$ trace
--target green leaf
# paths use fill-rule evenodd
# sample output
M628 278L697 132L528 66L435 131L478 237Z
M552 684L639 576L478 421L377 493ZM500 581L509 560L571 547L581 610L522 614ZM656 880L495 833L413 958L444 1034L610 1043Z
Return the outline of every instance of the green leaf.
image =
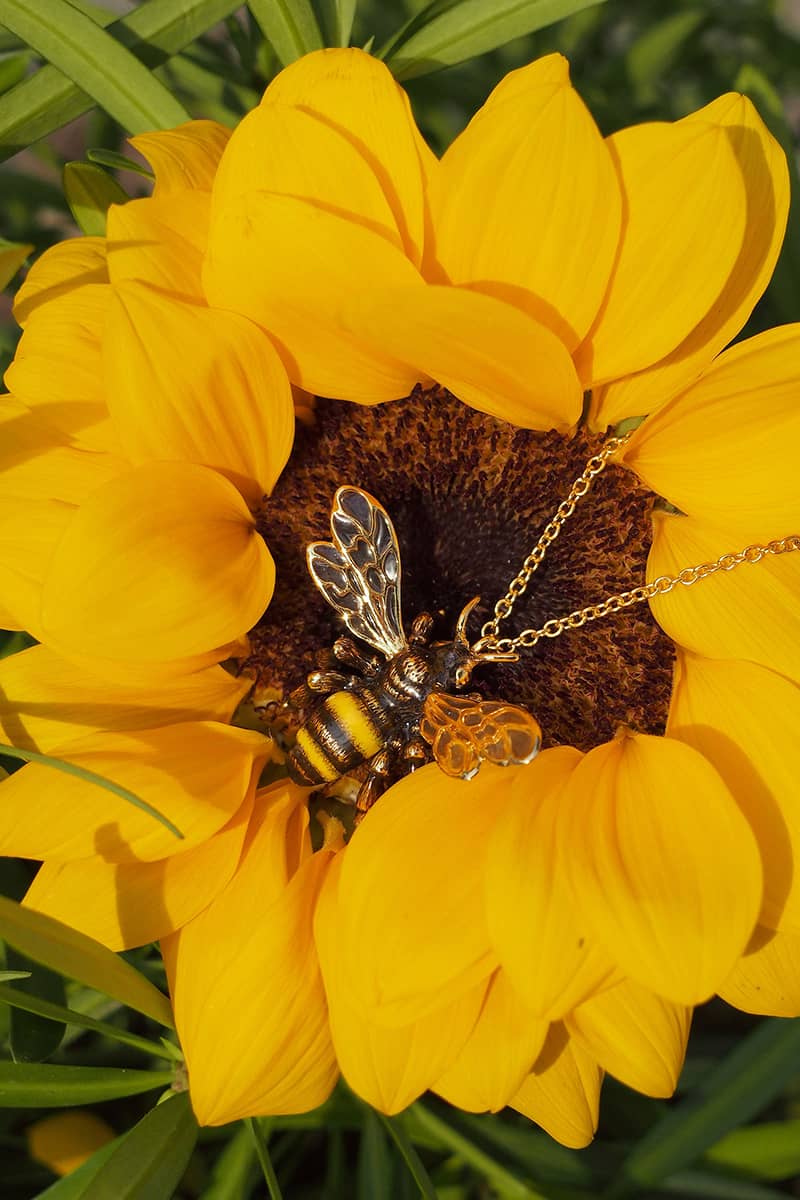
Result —
M769 1122L734 1130L719 1141L705 1155L706 1162L748 1174L754 1178L779 1181L800 1174L800 1118L781 1122Z
M422 1104L417 1102L407 1111L410 1129L417 1128L435 1140L443 1148L455 1154L466 1164L472 1167L495 1188L502 1200L549 1200L544 1194L536 1190L477 1145L468 1137Z
M96 164L118 170L127 170L152 180L154 179L154 173L145 165L117 152L96 148L98 149L87 149L86 156L89 161Z
M303 55L323 47L321 32L309 0L249 0L248 7L281 63L286 66Z
M34 248L31 244L16 243L0 238L0 291L8 285Z
M82 982L147 1015L164 1026L173 1027L172 1016L168 999L141 974L121 958L96 941L45 915L26 908L0 896L0 937L33 959L72 979Z
M249 1129L243 1125L238 1130L215 1160L209 1185L202 1191L200 1200L241 1200L244 1196L249 1195L257 1176L256 1149Z
M365 1109L365 1114L358 1160L358 1185L357 1200L372 1200L376 1197L391 1195L392 1160L383 1126L373 1111Z
M89 18L64 0L38 0L34 6L27 0L0 0L0 21L52 64L75 82L130 133L175 126L189 119L188 113L174 96L122 45Z
M90 236L105 236L107 211L111 204L123 204L130 198L120 184L98 165L81 162L68 162L63 169L63 185L66 198L76 223L84 234Z
M494 0L490 5L484 0L434 0L417 14L380 53L397 79L408 79L452 65L488 52L514 39L559 21L605 0Z
M282 1200L282 1194L268 1150L268 1141L265 1135L262 1122L254 1118L247 1118L245 1124L249 1131L267 1188L271 1200Z
M626 1196L658 1183L667 1176L692 1163L730 1129L745 1122L764 1107L796 1073L800 1047L800 1020L773 1018L765 1021L713 1070L688 1098L667 1113L636 1145L621 1166L617 1182L607 1193L609 1197Z
M173 1071L148 1071L119 1068L69 1066L0 1062L0 1107L68 1107L94 1103L140 1093L169 1086L173 1080Z
M80 1196L80 1200L170 1200L186 1169L197 1139L198 1127L190 1106L188 1092L171 1097L154 1108L122 1139Z
M125 800L157 820L178 839L183 839L183 834L174 824L154 807L129 790L98 774L72 763L44 754L7 745L0 743L0 757L5 756L54 768L74 777L101 787Z
M709 1171L694 1170L678 1172L659 1183L658 1194L665 1192L671 1197L683 1196L701 1200L781 1200L785 1193L725 1174L713 1174Z
M325 36L325 44L329 46L336 46L345 47L349 46L353 23L356 10L356 0L318 0L318 7Z
M5 92L19 83L25 77L32 55L28 50L3 58L0 62L0 93Z
M12 947L6 949L6 960L9 967L29 971L29 977L18 984L17 993L26 1003L10 1013L9 1030L9 1043L12 1056L15 1062L40 1062L49 1058L60 1047L65 1031L65 1023L61 1021L45 1020L35 1011L38 1002L57 1006L65 1004L65 990L63 977L48 968L33 962ZM0 995L5 987L0 983Z
M648 27L632 44L626 55L626 67L629 78L635 90L637 102L641 105L655 102L658 96L657 86L664 74L670 69L688 40L708 18L707 10L687 8L670 14L663 19Z
M29 978L31 973L27 971L17 971L5 970L0 972L0 984L4 984L11 981Z
M88 1185L98 1173L100 1169L116 1150L127 1135L127 1133L107 1144L97 1151L76 1169L54 1183L43 1192L39 1193L35 1200L83 1200L87 1195Z
M11 1006L16 1017L20 1012L36 1015L42 1019L41 1023L52 1027L57 1021L62 1027L68 1024L93 1031L137 1049L147 1054L172 1061L181 1061L182 1057L175 1047L166 1048L167 1043L156 1043L106 1022L101 1021L59 1003L43 999L38 994L28 995L19 988L13 988L0 983L0 1002ZM15 1061L24 1061L15 1054Z
M152 71L192 42L206 30L239 8L239 0L147 0L121 19L97 19L98 27L108 27L109 33ZM0 160L7 158L92 108L93 101L86 91L53 66L47 64L0 99Z
M394 1142L419 1190L420 1196L425 1200L437 1200L436 1191L424 1166L408 1136L404 1126L398 1118L388 1118L377 1112L376 1115Z

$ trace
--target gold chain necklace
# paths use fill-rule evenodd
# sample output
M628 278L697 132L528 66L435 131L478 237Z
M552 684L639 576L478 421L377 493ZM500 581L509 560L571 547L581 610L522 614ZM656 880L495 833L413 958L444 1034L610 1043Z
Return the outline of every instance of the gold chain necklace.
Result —
M546 621L539 629L527 628L514 637L499 637L499 627L511 614L516 603L524 594L533 575L544 560L548 549L557 539L564 525L573 514L578 503L589 491L595 478L601 474L614 456L628 441L631 434L610 438L599 452L588 460L583 471L574 482L566 499L561 502L503 596L495 605L493 617L483 625L480 637L472 647L475 653L512 653L521 647L532 648L543 638L556 638L569 629L575 629L628 607L671 592L678 585L688 587L720 571L730 571L743 564L760 562L763 558L800 550L800 535L791 535L762 544L752 544L739 551L724 553L718 559L682 569L675 576L663 575L649 582L610 596L599 602Z

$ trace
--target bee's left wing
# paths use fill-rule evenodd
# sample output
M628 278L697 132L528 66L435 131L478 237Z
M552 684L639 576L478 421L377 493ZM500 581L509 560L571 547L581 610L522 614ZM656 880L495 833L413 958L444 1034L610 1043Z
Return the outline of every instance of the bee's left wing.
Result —
M470 779L476 774L482 760L503 766L529 763L538 752L541 742L540 726L526 710L502 701L483 700L433 691L426 700L419 732L431 746L436 763L448 775Z
M401 566L396 536L391 520L381 504L362 489L347 486L337 489L331 519L332 542L315 542L307 547L307 563L312 579L329 604L336 610L352 633L390 658L405 649L408 644L403 630L400 603Z

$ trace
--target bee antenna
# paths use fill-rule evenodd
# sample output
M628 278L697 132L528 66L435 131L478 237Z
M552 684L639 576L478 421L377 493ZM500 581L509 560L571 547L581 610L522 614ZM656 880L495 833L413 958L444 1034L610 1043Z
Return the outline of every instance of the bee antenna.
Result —
M466 635L466 626L470 616L477 605L480 601L480 596L475 596L465 605L460 614L457 621L455 633L455 639L462 642L466 645L469 645Z

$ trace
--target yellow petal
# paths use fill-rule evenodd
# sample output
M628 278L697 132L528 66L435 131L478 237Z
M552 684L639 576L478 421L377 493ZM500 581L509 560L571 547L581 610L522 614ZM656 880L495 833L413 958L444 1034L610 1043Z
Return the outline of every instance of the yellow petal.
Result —
M57 501L3 496L0 486L0 572L2 576L2 609L0 626L5 629L24 629L36 637L41 636L40 617L42 588L54 550L75 511L73 507Z
M396 83L385 65L373 56L356 49L326 49L302 57L279 73L266 90L262 104L294 105L323 122L352 144L374 173L389 205L406 252L416 266L421 262L425 229L424 177L433 157L416 127L406 94ZM320 162L307 161L306 172L318 172L322 166ZM352 182L349 178L350 195L346 198L353 203Z
M370 1016L390 1025L407 1025L462 994L490 975L498 963L490 948L484 908L483 885L485 850L489 834L506 802L516 769L483 765L477 777L467 782L446 777L434 763L402 779L383 796L355 833L347 849L339 887L341 953L353 992Z
M432 1085L439 1075L449 1067L465 1043L480 1011L485 989L483 983L452 1002L409 1025L390 1028L371 1022L352 995L340 949L338 891L340 870L345 856L340 853L332 864L316 908L314 928L329 1010L331 1033L339 1067L348 1084L361 1098L384 1113L391 1114L401 1111Z
M726 130L718 125L695 122L674 124L645 124L624 129L607 140L618 171L623 191L623 222L620 248L609 288L593 329L577 354L581 377L595 386L618 376L647 367L676 348L709 311L729 279L741 251L746 224L746 194L741 172Z
M775 328L734 346L720 356L702 378L640 426L623 452L624 461L653 489L683 512L711 521L740 538L763 541L796 533L800 524L800 508L796 478L796 448L800 434L800 405L796 402L800 380L800 323Z
M585 1049L569 1036L562 1024L552 1025L534 1070L526 1079L517 1093L510 1101L510 1106L539 1124L559 1142L573 1148L582 1148L591 1142L598 1123L600 1089L603 1071Z
M243 501L231 483L210 469L187 463L154 463L134 469L96 491L74 516L55 553L43 594L42 622L51 646L109 658L151 661L176 658L209 650L245 633L261 616L270 598L274 581L274 564Z
M185 836L180 840L152 816L96 784L40 764L30 763L3 781L0 815L0 854L64 863L96 855L106 863L148 862L187 852L222 828L244 802L255 766L269 754L269 742L262 735L209 722L185 722L156 729L92 734L54 747L54 757L80 766L128 789L172 821Z
M474 1029L455 1062L434 1084L434 1090L457 1107L474 1112L497 1111L506 1106L518 1092L543 1047L550 1023L534 1016L516 993L506 973L501 969L494 974L489 984L483 1006Z
M720 997L735 1007L751 1013L785 1017L800 1016L800 936L795 932L777 932L758 925L746 952L719 990Z
M632 416L651 413L688 384L741 329L769 281L782 244L789 204L789 179L785 155L747 97L728 92L678 124L714 123L725 131L738 163L747 193L746 230L738 256L713 307L673 352L650 368L608 385L593 401L593 424L600 429Z
M290 453L294 429L294 409L290 386L283 365L266 335L243 316L171 299L147 285L132 283L118 287L109 315L104 345L104 358L110 410L125 453L135 463L163 460L189 461L212 467L230 479L252 506L271 491Z
M113 1129L101 1118L88 1111L74 1110L67 1112L59 1112L36 1121L25 1130L29 1154L36 1161L42 1163L59 1176L64 1176L75 1170L95 1152L113 1140L115 1136Z
M129 280L139 280L190 300L203 301L201 277L202 259L207 244L211 193L186 190L172 193L166 198L145 198L109 207L107 219L108 270L112 285Z
M281 103L264 103L248 114L237 128L222 162L213 191L210 240L217 246L226 239L229 213L241 211L242 203L260 193L272 193L303 200L373 231L405 255L405 250L391 206L372 163L353 139L325 116Z
M124 680L114 684L83 669L78 669L47 646L39 645L0 660L0 727L3 739L19 747L49 753L55 746L96 731L123 731L205 719L226 722L251 684L247 678L236 678L217 665L158 684L157 688Z
M587 754L570 777L561 801L567 814L564 852L580 908L625 974L678 1004L693 1004L707 999L725 977L749 939L761 904L761 864L753 834L720 776L699 753L675 739L625 733Z
M680 587L651 601L652 612L662 627L675 642L707 658L742 659L759 663L800 682L800 612L797 601L800 590L800 553L790 553L776 557L767 556L756 565L745 564L734 570L714 574L690 589ZM743 548L734 535L700 519L657 512L653 514L653 539L646 576L674 575L687 566L714 561L723 554Z
M560 78L553 79L555 64L545 58L517 72L513 97L503 100L500 88L448 149L433 177L431 203L436 257L452 283L477 285L517 306L553 331L572 352L591 327L605 293L615 258L621 223L620 187L611 156L589 112L569 83L568 66L563 58Z
M631 1088L648 1096L667 1097L673 1095L683 1064L691 1020L691 1009L667 1001L634 981L625 981L579 1005L565 1022L573 1037L604 1069Z
M34 263L14 298L14 316L20 326L24 328L30 317L43 306L47 306L57 299L85 286L108 283L105 237L81 237L67 240L49 248Z
M137 135L129 139L131 145L145 157L155 172L154 196L161 198L186 190L211 191L219 160L231 135L231 130L213 120L195 120L168 130L159 130Z
M374 230L314 204L286 196L260 193L245 195L226 206L224 222L215 221L203 275L209 303L238 312L264 327L276 341L292 382L313 393L371 403L407 396L419 375L390 354L349 333L338 318L345 297L389 285L408 285L419 282L419 275L404 254Z
M93 491L114 478L126 467L125 462L114 455L71 446L42 416L11 396L1 396L0 401L0 499L12 498L38 500L55 500L70 504L81 504Z
M192 1104L201 1125L218 1125L250 1115L304 1112L324 1103L333 1088L337 1073L328 1027L325 998L312 936L312 916L316 896L331 856L324 850L307 858L289 881L268 868L286 854L287 827L305 794L284 781L259 800L241 862L231 882L201 914L162 944L179 1035L188 1064Z
M800 723L800 688L783 677L755 664L732 661L714 661L688 654L679 654L668 728L669 735L686 743L703 755L722 776L750 824L761 851L764 876L763 904L760 921L773 928L786 928L800 933L800 809L798 802L796 764L785 749L795 744Z
M79 445L92 449L115 450L115 444L107 407L101 355L102 338L111 292L108 284L97 283L77 288L51 300L34 312L19 343L14 360L5 374L5 385L45 423Z
M615 968L607 953L590 934L588 924L576 908L565 865L559 832L562 793L570 776L582 757L576 749L561 747L545 751L518 775L510 800L497 823L489 845L486 884L488 925L492 942L506 972L531 1011L539 1016L556 1020L607 983Z
M183 854L151 862L108 863L97 857L69 862L44 862L25 896L25 905L82 932L114 950L123 950L150 943L179 929L210 904L231 879L238 864L253 803L246 801L221 830Z
M568 430L579 418L583 393L564 343L548 329L511 304L468 288L417 285L411 287L376 289L346 302L343 318L358 340L372 340L376 348L412 363L418 377L431 376L472 407L522 427Z

